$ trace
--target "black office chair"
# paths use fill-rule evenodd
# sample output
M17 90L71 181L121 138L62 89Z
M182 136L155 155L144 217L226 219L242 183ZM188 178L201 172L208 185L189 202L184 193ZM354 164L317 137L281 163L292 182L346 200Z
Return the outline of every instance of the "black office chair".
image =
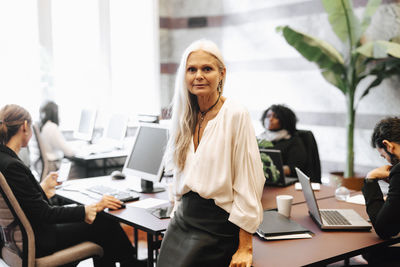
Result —
M316 141L312 132L308 130L298 130L297 132L299 136L302 140L305 146L306 150L307 157L306 166L304 172L306 174L310 177L311 182L316 182L321 183L321 168L319 155L318 148Z

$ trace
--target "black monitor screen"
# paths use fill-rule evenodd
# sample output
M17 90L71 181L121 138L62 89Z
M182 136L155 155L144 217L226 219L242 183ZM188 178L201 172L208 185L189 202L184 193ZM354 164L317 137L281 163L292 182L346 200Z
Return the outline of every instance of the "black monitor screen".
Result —
M168 140L168 130L164 128L151 127L141 126L137 135L133 149L132 149L128 164L127 164L126 168L135 170L155 175L157 175L160 168Z

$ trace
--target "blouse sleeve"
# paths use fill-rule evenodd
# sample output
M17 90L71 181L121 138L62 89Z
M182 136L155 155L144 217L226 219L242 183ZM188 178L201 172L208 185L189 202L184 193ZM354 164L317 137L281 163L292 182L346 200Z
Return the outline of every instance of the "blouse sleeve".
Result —
M263 219L263 211L261 201L265 178L263 173L262 164L254 130L249 115L247 111L240 114L239 118L235 118L232 123L235 127L234 132L236 133L232 142L234 147L233 150L232 166L233 170L233 203L229 218L230 221L249 233L254 233Z

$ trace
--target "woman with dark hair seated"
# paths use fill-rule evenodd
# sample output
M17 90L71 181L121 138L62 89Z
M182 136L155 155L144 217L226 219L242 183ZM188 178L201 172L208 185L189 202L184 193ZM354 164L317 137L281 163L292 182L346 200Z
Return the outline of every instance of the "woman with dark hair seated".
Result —
M273 148L281 151L284 167L283 167L285 176L289 176L296 177L295 167L302 169L304 169L306 162L306 158L307 158L305 145L297 133L296 125L297 121L297 117L293 111L284 105L272 105L266 110L264 112L261 118L261 123L266 129L262 134L258 136L258 139L263 139L272 142L274 146Z
M44 144L48 159L51 161L56 161L61 159L65 156L70 157L74 156L75 152L67 143L59 128L59 124L58 105L51 100L44 105L40 109L40 117L41 123L40 128L42 139L45 141Z

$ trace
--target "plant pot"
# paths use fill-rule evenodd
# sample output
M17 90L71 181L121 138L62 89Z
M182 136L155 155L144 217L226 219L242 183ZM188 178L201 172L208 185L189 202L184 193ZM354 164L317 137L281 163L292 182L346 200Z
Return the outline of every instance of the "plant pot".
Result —
M360 191L363 186L365 176L364 176L360 174L355 174L355 176L351 177L344 177L344 172L331 172L330 174L329 181L329 185L336 187L343 186L349 189L353 190Z

